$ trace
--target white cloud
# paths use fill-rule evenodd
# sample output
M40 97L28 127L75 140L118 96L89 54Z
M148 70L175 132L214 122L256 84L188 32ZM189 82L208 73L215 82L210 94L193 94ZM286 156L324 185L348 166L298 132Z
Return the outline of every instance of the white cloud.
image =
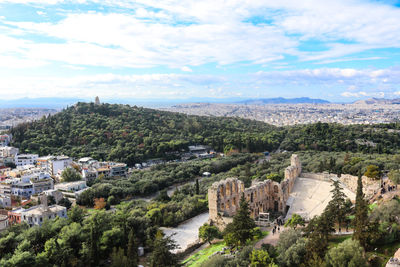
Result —
M349 68L342 69L340 68L321 68L319 69L308 69L288 71L281 71L265 72L261 71L257 72L257 76L265 79L269 79L273 82L280 82L284 83L290 81L294 81L302 83L311 83L315 84L328 82L340 84L348 86L350 90L353 90L361 85L367 85L395 84L400 82L400 69L395 68L381 69L377 70L371 69L361 69L361 70Z
M21 4L39 4L54 5L59 3L66 2L65 0L0 0L0 3L4 3Z
M237 21L222 24L214 23L182 25L171 25L159 22L152 22L144 21L134 16L125 14L115 14L88 13L84 14L71 14L65 19L57 23L9 22L9 24L30 33L59 38L66 41L66 43L36 43L27 47L27 52L34 57L65 62L72 64L80 64L77 62L73 63L75 54L83 57L81 64L120 67L147 67L163 65L178 68L183 65L200 65L212 62L217 62L223 65L242 61L263 62L269 61L278 54L291 50L295 43L279 31L271 27L258 27L254 25ZM99 53L106 55L100 61Z
M60 13L62 18L54 21L34 16L38 20L12 21L6 17L0 17L0 67L7 71L14 68L17 73L22 68L55 67L64 71L68 68L89 73L95 73L91 66L106 67L109 72L119 72L121 68L135 68L168 67L187 72L186 74L120 75L110 74L106 75L76 76L70 78L52 77L29 77L19 78L3 77L0 89L11 97L13 93L24 96L33 92L43 95L66 95L95 94L98 89L105 96L117 93L127 97L177 96L204 95L204 91L221 95L237 95L246 92L262 95L273 87L280 87L279 93L285 93L286 86L299 89L318 86L322 90L334 90L333 94L345 97L391 95L397 94L395 90L400 82L400 69L313 68L307 69L250 73L246 71L239 75L196 75L193 66L205 65L216 66L219 73L229 73L230 63L245 68L256 64L264 67L297 69L296 60L327 64L341 62L379 60L384 57L353 54L376 48L400 48L400 9L385 4L354 0L322 1L318 0L298 1L289 0L275 1L246 1L144 0L0 0L0 3L18 3L29 4L31 8L37 8L37 13L43 16L46 6L65 2L75 7ZM327 49L319 51L302 52L300 44L307 43L312 46L314 41ZM112 13L107 12L106 5L116 7ZM87 12L87 3L91 3L94 11Z
M71 0L65 2L76 3L90 2L100 5L112 5L133 9L133 12L110 13L93 12L81 13L77 12L67 13L66 18L59 21L42 23L28 21L24 22L7 22L25 32L59 38L66 41L61 44L50 44L41 42L26 46L26 53L43 60L53 60L75 65L70 56L80 54L80 46L88 46L84 49L85 61L81 64L120 67L138 67L167 66L175 68L198 65L209 63L230 64L246 61L258 64L266 64L270 62L284 59L283 54L298 56L302 60L333 62L338 61L343 56L375 48L400 47L400 9L378 3L340 0L328 3L315 0L300 3L296 1L250 1L240 0L227 2L206 0L202 1L189 0L183 1L173 0L165 1L141 0L134 2L125 0L107 1L85 1ZM328 50L319 52L301 52L298 48L299 44L309 40L318 40L326 43ZM57 4L65 1L59 0L18 0L8 1L0 0L0 2L14 3ZM246 21L251 20L254 16L263 17L273 23L260 23L256 25ZM39 52L51 46L52 53L48 55ZM98 60L99 52L106 54L104 59ZM372 60L379 57L355 59L358 60Z
M193 72L192 69L186 66L183 66L181 69L182 71L187 72Z
M209 85L218 85L222 80L218 77L211 77L208 75L174 74L154 74L132 75L120 75L108 73L107 74L89 75L83 75L68 77L36 76L27 76L22 79L16 76L10 77L1 77L0 90L4 99L18 98L27 96L34 97L69 97L90 98L94 95L98 95L105 98L186 98L194 96L203 97L205 91ZM219 91L219 97L229 96L231 92L227 90L223 92Z
M341 93L341 96L346 97L350 97L354 98L363 96L367 96L367 93L362 91L358 92L345 92Z
M367 92L363 91L355 92L350 92L346 91L341 93L341 96L351 98L369 97L373 97L384 98L385 96L385 92ZM392 93L393 96L396 93Z
M205 93L211 96L226 97L237 96L245 93L248 97L258 95L264 96L271 92L276 96L288 96L292 95L301 96L311 96L310 92L314 92L321 97L332 95L340 95L344 97L391 97L400 95L397 91L400 71L392 69L383 69L384 77L389 77L391 82L385 83L378 78L372 85L370 81L372 73L376 73L377 70L358 70L355 74L349 70L333 69L318 69L314 70L282 71L262 72L246 74L218 75L210 75L189 73L183 74L158 74L124 75L110 73L93 75L79 75L68 77L44 76L35 76L25 75L23 80L20 76L13 76L1 75L0 91L5 99L28 96L37 97L91 97L96 94L104 98L176 98L203 97ZM75 68L76 66L65 65L65 68ZM77 70L87 71L81 68ZM307 91L303 90L307 86Z
M327 64L341 62L348 62L363 61L378 60L382 59L386 59L386 57L367 57L363 58L343 58L327 60L323 60L316 63L317 64Z

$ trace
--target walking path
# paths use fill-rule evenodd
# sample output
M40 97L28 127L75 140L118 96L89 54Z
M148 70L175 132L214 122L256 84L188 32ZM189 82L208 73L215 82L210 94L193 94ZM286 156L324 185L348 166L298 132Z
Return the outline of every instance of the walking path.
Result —
M278 243L279 238L280 234L281 233L287 229L286 227L282 226L280 228L280 232L276 232L274 235L272 232L273 227L270 227L266 229L269 231L269 234L261 240L256 243L255 247L256 249L260 249L263 243L264 244L270 244L274 246Z
M288 227L285 227L281 226L280 229L281 229L280 232L276 232L275 234L272 234L272 231L273 227L270 227L266 229L269 233L268 235L256 243L255 246L256 249L260 249L261 248L263 244L270 244L274 246L276 246L279 240L280 234L284 231L288 229ZM349 231L344 231L331 233L334 235L350 235L354 233L353 229Z

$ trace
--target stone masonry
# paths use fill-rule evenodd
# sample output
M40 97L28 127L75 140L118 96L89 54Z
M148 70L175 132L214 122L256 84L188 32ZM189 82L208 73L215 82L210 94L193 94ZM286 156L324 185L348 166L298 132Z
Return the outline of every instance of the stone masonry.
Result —
M270 180L254 183L251 187L247 188L244 187L244 183L236 178L229 178L222 181L216 182L209 188L208 193L209 210L210 222L219 225L224 221L223 217L232 217L239 208L239 202L242 195L244 194L246 200L248 201L252 217L255 218L261 213L270 211L281 212L283 213L287 211L286 202L293 187L296 179L301 173L301 164L297 155L293 154L291 157L291 165L285 169L285 179L280 183Z

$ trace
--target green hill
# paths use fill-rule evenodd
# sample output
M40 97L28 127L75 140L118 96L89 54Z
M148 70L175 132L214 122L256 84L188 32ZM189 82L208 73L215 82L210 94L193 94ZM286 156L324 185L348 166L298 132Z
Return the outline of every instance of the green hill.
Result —
M292 151L305 150L374 153L398 153L400 146L400 128L399 123L375 125L354 125L346 126L338 124L319 123L286 127L275 127L262 122L237 118L191 116L182 114L125 105L107 104L95 105L91 103L77 103L77 104L49 117L30 123L21 124L11 130L14 138L14 145L24 152L38 153L42 155L55 154L65 154L77 158L87 156L100 160L110 160L124 162L130 165L151 158L174 158L169 152L186 150L189 145L201 144L209 145L218 151L227 152L232 149L244 152L251 152L272 151L278 149Z
M228 151L232 149L254 152L277 149L284 136L284 130L260 122L235 118L225 118L193 116L125 105L106 104L98 105L91 103L79 103L56 114L32 123L21 124L11 130L14 140L13 145L18 147L25 152L37 153L41 155L54 154L64 154L79 158L79 157L90 156L97 159L110 160L125 162L130 165L148 158L167 157L166 152L179 151L187 149L188 145L199 144L209 145L218 151Z

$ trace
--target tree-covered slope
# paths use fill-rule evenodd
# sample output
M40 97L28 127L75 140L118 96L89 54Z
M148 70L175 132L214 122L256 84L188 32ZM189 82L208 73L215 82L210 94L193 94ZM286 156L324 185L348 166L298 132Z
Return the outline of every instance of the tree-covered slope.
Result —
M284 130L260 122L235 118L226 118L191 116L182 114L129 106L108 104L96 105L92 103L79 103L56 114L32 123L21 124L11 130L14 140L13 145L18 147L25 152L34 152L43 155L61 153L75 157L91 156L97 159L112 160L125 162L131 165L146 158L165 157L167 152L187 149L188 145L199 144L209 145L219 151L228 151L232 149L254 152L277 149L284 136Z
M19 147L24 152L34 152L42 155L63 153L77 158L85 156L91 156L96 159L111 160L125 162L131 165L149 158L164 157L172 157L165 152L179 151L187 149L188 145L203 144L212 146L215 150L226 152L233 149L243 152L249 152L272 151L279 148L290 151L306 150L327 151L342 151L372 153L398 153L400 146L400 127L398 123L369 126L365 125L347 125L320 123L287 127L275 127L261 122L236 118L191 116L183 114L122 105L79 103L56 114L32 123L21 124L11 130L14 137L13 145Z
M328 151L343 152L341 151L371 153L397 153L400 147L400 124L396 123L389 124L367 125L343 125L335 123L322 123L318 122L313 124L292 126L286 128L285 138L281 144L281 148L290 151L305 150Z

